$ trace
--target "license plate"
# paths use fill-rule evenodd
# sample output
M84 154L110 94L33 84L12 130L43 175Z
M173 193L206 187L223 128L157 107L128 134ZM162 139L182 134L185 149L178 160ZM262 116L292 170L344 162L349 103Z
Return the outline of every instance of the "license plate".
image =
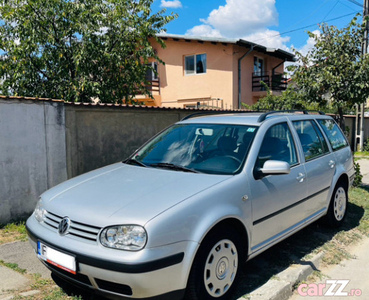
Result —
M46 245L39 241L38 242L38 257L43 260L61 269L76 275L76 262L75 257L61 252L50 247Z

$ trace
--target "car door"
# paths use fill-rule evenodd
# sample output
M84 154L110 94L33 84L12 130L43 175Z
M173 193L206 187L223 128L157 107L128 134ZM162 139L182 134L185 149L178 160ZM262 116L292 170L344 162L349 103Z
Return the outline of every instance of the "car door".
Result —
M303 164L299 164L296 142L293 137L291 130L287 122L283 122L271 126L265 133L263 140L260 145L257 157L254 166L254 176L250 176L250 187L252 198L253 225L251 243L251 251L254 252L260 250L277 239L284 236L299 225L304 218L304 213L300 207L300 203L303 202L307 194L306 173ZM258 176L258 172L267 160L275 160L288 162L290 166L290 173L281 175Z
M305 166L308 188L308 198L305 204L305 210L307 213L307 218L314 218L324 213L329 202L328 200L330 187L334 176L335 168L336 164L334 155L330 151L327 143L317 123L313 120L300 120L298 121L293 121L293 126L296 131L301 143L300 143L304 154Z

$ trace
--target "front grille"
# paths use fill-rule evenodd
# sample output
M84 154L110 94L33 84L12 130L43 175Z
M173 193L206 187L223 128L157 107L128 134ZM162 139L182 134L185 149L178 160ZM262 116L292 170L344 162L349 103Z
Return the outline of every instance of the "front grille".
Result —
M92 241L96 241L97 240L97 236L101 228L94 226L88 225L71 220L71 225L68 234L79 238ZM56 230L58 230L59 223L60 223L63 218L63 217L57 215L50 212L46 212L44 224Z
M103 280L95 278L95 281L99 288L104 290L112 292L129 296L132 296L132 288L127 285L119 284Z

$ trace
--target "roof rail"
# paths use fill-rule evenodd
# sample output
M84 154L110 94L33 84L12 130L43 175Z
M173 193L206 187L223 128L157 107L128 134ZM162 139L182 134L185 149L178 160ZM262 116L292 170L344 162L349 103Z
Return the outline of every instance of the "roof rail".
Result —
M199 116L213 115L224 114L232 114L239 113L237 114L254 113L259 112L260 114L260 111L245 111L239 110L237 111L207 111L199 112L188 115L181 119L181 121L182 121L193 118Z
M309 114L309 112L315 112L319 114L320 115L325 115L325 113L321 111L309 110L281 110L279 111L271 111L263 113L258 119L258 122L262 122L266 119L268 115L280 113L295 113L299 112L305 114Z

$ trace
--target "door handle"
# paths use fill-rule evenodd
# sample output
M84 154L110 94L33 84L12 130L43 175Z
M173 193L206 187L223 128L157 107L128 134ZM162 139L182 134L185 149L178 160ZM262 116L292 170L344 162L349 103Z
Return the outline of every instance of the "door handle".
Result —
M330 168L334 168L335 166L335 161L331 160L330 159L329 164Z
M301 183L303 182L306 177L307 176L303 173L299 173L297 177L296 178L297 181Z

